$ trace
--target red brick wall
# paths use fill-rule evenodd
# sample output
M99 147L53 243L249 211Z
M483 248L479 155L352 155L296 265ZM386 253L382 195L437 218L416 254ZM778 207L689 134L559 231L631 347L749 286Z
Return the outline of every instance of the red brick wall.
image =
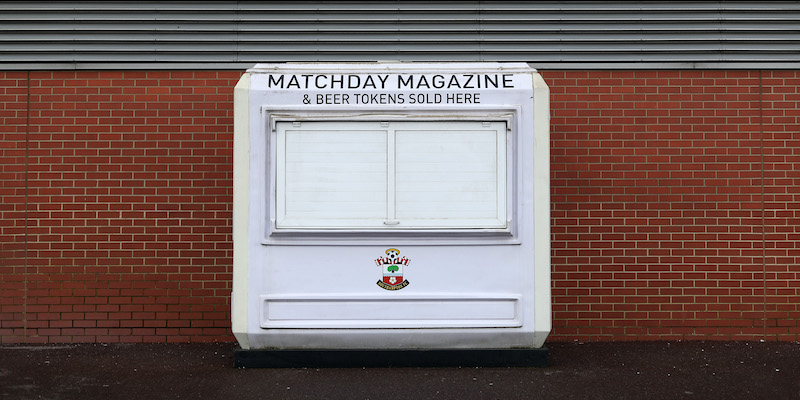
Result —
M229 315L232 263L231 224L232 202L232 92L241 72L11 72L0 75L1 108L0 233L0 342L160 342L231 340Z
M554 340L711 339L800 340L800 91L800 73L793 71L543 71L552 93L552 195ZM103 72L0 72L0 343L89 342L170 342L231 340L229 311L231 283L232 89L242 72L187 71Z
M543 72L552 92L552 255L554 315L553 340L730 339L798 340L800 336L800 118L800 74L796 71L649 71L567 72Z

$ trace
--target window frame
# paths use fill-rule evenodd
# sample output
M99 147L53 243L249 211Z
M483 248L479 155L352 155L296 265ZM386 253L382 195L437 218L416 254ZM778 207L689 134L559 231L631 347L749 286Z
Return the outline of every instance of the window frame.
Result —
M470 242L474 244L520 244L517 234L518 201L520 150L517 145L518 140L519 112L518 108L488 109L451 111L447 113L431 111L397 112L360 112L356 113L344 111L332 112L296 112L288 110L262 110L267 137L266 143L265 188L263 202L266 216L263 244L323 244L327 242L334 244L381 242L391 238L396 244L441 244ZM505 153L504 212L506 221L503 227L397 227L389 225L378 227L296 227L286 228L278 226L278 167L278 122L324 122L328 121L339 122L446 122L450 121L501 122L505 124Z

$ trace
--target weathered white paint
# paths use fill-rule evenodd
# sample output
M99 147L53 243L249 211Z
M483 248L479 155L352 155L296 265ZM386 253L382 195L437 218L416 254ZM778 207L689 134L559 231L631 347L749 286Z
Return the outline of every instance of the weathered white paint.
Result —
M376 63L368 64L281 64L256 66L242 79L250 84L237 85L235 157L233 331L243 348L490 348L541 347L550 330L549 195L549 105L547 88L538 73L524 64L422 64ZM388 256L401 267L387 272ZM344 217L349 220L326 225L322 220ZM444 175L452 178L446 183L439 183ZM449 216L459 223L445 224ZM489 214L495 223L485 223Z
M343 121L287 122L276 122L276 162L269 167L275 171L276 231L287 228L304 229L322 228L359 229L497 228L506 229L506 155L508 151L505 122L455 121Z
M232 308L232 330L242 349L250 349L247 331L249 280L249 274L250 264L248 247L250 243L248 236L249 207L250 203L249 178L250 173L249 140L250 133L249 114L250 108L249 104L250 73L245 73L234 89L234 165L233 200L234 204L233 215L233 279Z

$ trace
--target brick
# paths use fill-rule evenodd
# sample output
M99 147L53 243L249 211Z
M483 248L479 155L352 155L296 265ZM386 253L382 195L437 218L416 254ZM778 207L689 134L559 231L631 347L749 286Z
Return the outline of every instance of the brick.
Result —
M759 198L744 194L792 187L797 181L781 185L771 180L761 187L752 185L762 169L768 177L786 157L779 154L774 163L761 165L761 158L748 156L761 154L760 129L764 129L767 156L785 148L783 140L769 141L774 132L784 132L782 124L797 120L797 98L786 100L782 94L795 91L781 80L769 80L770 71L763 72L766 87L759 88L758 72L710 71L626 71L614 71L602 78L631 87L611 89L624 97L605 100L613 103L614 112L605 112L603 102L596 97L603 92L590 89L586 73L579 71L553 71L553 82L545 75L552 88L551 170L558 176L580 179L551 179L554 289L573 287L578 275L557 273L564 265L577 266L581 271L596 270L595 278L612 271L628 270L633 263L644 264L649 271L676 270L655 276L615 275L613 280L600 280L598 289L620 287L653 287L676 288L662 293L669 297L649 297L647 306L666 311L675 301L701 309L753 309L739 301L758 302L764 298L741 298L722 291L713 297L680 296L702 288L729 287L763 287L764 282L750 274L704 275L701 271L724 271L734 266L762 261L759 248L763 238L769 245L768 254L783 257L782 265L797 265L798 259L776 249L796 247L795 243L780 235L763 237L755 231L763 221L734 216L734 210L759 210L762 206ZM726 320L717 323L736 325L734 329L624 331L627 337L720 338L743 337L758 338L763 335L763 315L756 314L737 320L734 314L721 314ZM613 310L623 310L627 302L638 304L641 293L596 298L574 292L578 297L554 297L554 308L563 301L596 307L599 302ZM602 235L602 243L580 232L587 225L613 231L624 225L633 229L616 235ZM576 257L574 249L589 256L591 249L621 249L625 255L640 253L639 257ZM605 157L601 169L585 167L598 164L594 157L607 145L624 151L622 158ZM624 210L664 209L666 205L678 214L659 213L661 217L623 216ZM563 315L571 326L604 326L607 321L590 319L581 315ZM569 330L554 322L554 337L578 337L587 330ZM616 326L636 325L642 316L628 313L625 319L615 319ZM598 135L589 115L604 123L603 131L612 133L613 141ZM576 190L598 193L625 193L608 198L576 196ZM758 119L759 97L750 93L766 92L764 105L765 125ZM769 301L796 312L797 304L781 296ZM591 216L600 200L611 215L599 220ZM767 218L764 222L777 224L796 234L798 225ZM651 314L656 326L678 323L660 314ZM796 193L775 200L785 207L799 200ZM677 171L683 176L673 180L659 171ZM754 232L754 235L722 235L710 232ZM597 337L618 340L626 336L608 330L609 336ZM598 171L606 171L603 176L611 179L585 179ZM645 233L645 237L632 240L631 232ZM745 333L739 326L753 326L756 331ZM751 115L755 124L737 117L741 115ZM773 118L789 113L794 116L785 120ZM786 295L797 297L796 285ZM759 270L771 268L769 264L753 266ZM621 116L635 117L632 122L623 122ZM686 262L680 274L674 266ZM796 336L775 332L783 339ZM780 323L791 325L792 321L783 317ZM791 283L792 275L779 281ZM574 215L567 221L563 212ZM629 173L638 170L654 173Z
M797 71L544 71L544 76L551 88L551 189L554 340L734 340L738 339L799 340L800 292L797 245L800 240L800 181L791 174L798 169L799 142L793 137L800 112ZM0 343L111 342L175 342L231 340L229 317L231 269L232 89L241 71L33 71L0 73L0 252L3 267L24 268L17 273L0 275ZM28 321L31 335L20 332L22 320Z

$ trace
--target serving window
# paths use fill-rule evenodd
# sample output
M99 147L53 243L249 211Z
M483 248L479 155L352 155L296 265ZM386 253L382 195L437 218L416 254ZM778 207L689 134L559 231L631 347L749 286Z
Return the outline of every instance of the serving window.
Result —
M431 230L442 229L503 231L509 228L508 192L509 186L507 121L376 121L370 120L338 121L279 121L275 122L274 207L274 230Z

